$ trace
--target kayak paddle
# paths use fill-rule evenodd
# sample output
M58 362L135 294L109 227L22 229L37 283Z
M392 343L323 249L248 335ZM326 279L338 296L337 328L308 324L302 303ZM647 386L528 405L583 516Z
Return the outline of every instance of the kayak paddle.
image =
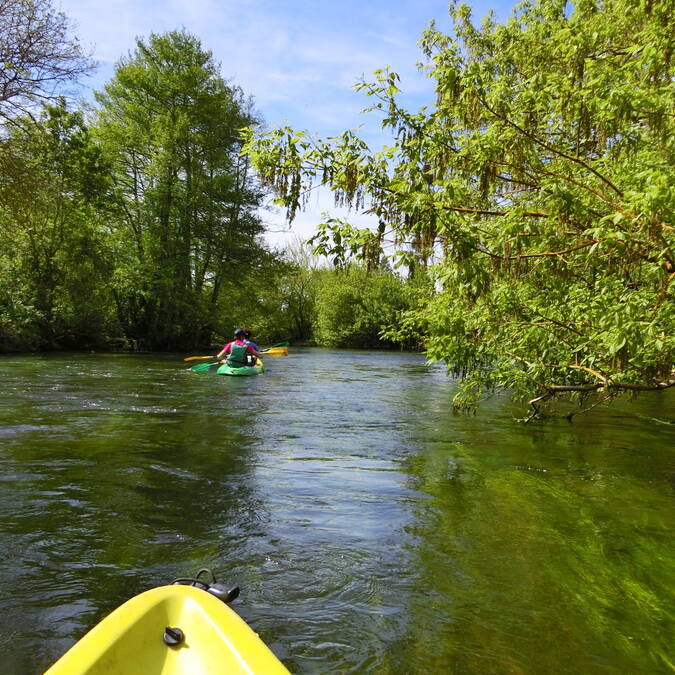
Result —
M262 351L263 354L273 357L283 357L288 356L288 347L274 347ZM198 364L189 368L195 372L205 372L210 368L221 364L221 361L217 361L212 363L208 363Z
M279 357L288 356L288 342L273 345L261 351L261 353L275 357ZM215 365L221 362L217 361L216 362L207 364L198 364L190 369L196 372L202 372ZM215 359L216 357L212 355L207 356L192 356L184 358L186 362L195 360L210 359Z
M288 348L289 344L289 341L285 341L278 343L276 343L261 351L264 353L268 353L269 351L277 348ZM208 356L192 356L182 359L187 362L189 361L196 360L211 359L216 357L208 354ZM277 354L273 353L270 355L276 355L278 356L283 355L287 355L287 349L285 354L281 353Z
M261 351L261 353L270 356L279 357L284 356L288 356L288 347L271 347L267 349Z
M208 363L198 364L189 368L194 372L202 372L207 371L210 367L221 365L220 361L212 363Z

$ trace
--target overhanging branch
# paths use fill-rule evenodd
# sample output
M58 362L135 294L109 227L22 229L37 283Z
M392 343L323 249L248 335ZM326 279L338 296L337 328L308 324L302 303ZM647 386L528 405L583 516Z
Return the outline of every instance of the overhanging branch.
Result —
M641 384L614 382L609 381L603 382L590 383L579 385L542 385L548 394L554 394L568 392L589 392L604 389L620 391L660 391L675 386L675 376L674 378L651 384Z
M499 211L483 210L474 208L447 206L441 206L442 209L463 213L482 215L499 216L505 216L509 215L509 211ZM528 211L524 211L519 215L538 218L548 218L549 214L544 212Z

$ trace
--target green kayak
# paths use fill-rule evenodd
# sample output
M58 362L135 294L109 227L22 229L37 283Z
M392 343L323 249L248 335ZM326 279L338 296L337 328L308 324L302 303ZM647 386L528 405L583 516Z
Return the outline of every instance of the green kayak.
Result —
M247 376L260 374L264 372L264 367L263 363L260 359L256 359L256 363L254 366L232 367L225 364L221 365L216 371L218 375L239 376Z

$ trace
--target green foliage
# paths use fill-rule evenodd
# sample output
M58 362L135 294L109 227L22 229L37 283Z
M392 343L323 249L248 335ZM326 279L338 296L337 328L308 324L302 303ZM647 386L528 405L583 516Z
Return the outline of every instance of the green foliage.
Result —
M41 322L41 317L34 307L27 306L15 300L4 288L3 295L0 299L0 349L4 352L33 351L41 346L42 339L38 328Z
M107 278L109 271L106 251L101 242L103 215L101 208L107 189L109 173L100 151L92 141L81 114L68 112L63 101L57 106L47 107L39 120L23 119L3 141L4 151L0 166L3 178L0 191L0 266L3 272L0 293L7 301L2 312L4 327L0 336L0 349L88 346L96 345L105 333L111 318Z
M319 345L342 347L381 347L393 344L390 340L382 335L382 330L395 323L400 313L409 307L408 295L404 281L389 272L381 271L368 272L365 268L352 265L342 272L338 273L328 270L323 271L319 281L316 304L315 340Z
M268 254L260 260L261 264L252 269L237 283L228 288L227 295L239 299L218 313L222 318L218 331L219 337L230 339L233 327L242 326L252 329L255 341L262 345L288 340L298 344L312 341L316 312L316 297L320 275L316 259L302 242L298 241L288 246L281 254Z
M375 73L375 82L357 85L373 101L369 112L381 115L383 128L392 131L394 144L374 153L350 132L328 142L285 128L248 136L246 148L267 183L277 192L292 218L310 188L320 182L331 188L339 202L378 216L379 229L368 233L340 221L327 219L313 241L321 252L341 262L354 256L383 263L386 237L397 245L393 256L434 286L389 336L425 335L429 358L444 361L464 379L457 405L472 406L483 392L508 386L523 400L532 399L535 415L545 414L538 405L560 395L611 397L622 391L658 390L675 384L675 312L671 290L675 275L674 182L671 5L667 0L645 3L623 0L577 2L572 9L557 0L520 3L509 21L501 25L488 16L480 28L474 25L467 5L450 4L454 35L443 35L432 23L419 43L429 63L425 67L436 88L436 103L413 114L398 103L398 76L386 69Z
M63 103L46 109L39 121L19 117L0 140L0 278L0 350L91 347L107 344L130 345L138 349L186 349L211 343L213 335L229 335L235 324L246 324L266 301L256 290L256 281L273 274L277 262L260 240L263 229L257 212L263 193L241 153L240 128L256 120L250 102L239 89L225 84L212 57L195 38L183 31L152 36L118 64L114 77L97 96L100 105L90 131L79 112L69 112ZM34 9L41 12L50 3L39 2Z
M97 97L101 106L98 112L97 135L114 165L117 213L111 224L115 251L116 299L120 321L127 336L152 349L179 349L207 343L217 326L221 299L230 307L241 294L223 296L231 281L241 278L265 254L258 238L263 228L256 213L262 194L253 179L246 159L239 156L240 140L239 129L255 120L250 104L241 91L225 84L210 53L203 50L194 35L176 31L137 41L136 51L118 63L114 77Z
M320 273L316 265L316 259L312 257L311 252L300 240L286 247L281 258L266 267L257 284L257 302L249 309L253 311L250 319L251 325L255 326L256 335L265 337L267 344L287 339L302 343L312 341L316 312L316 298Z
M246 273L226 280L223 284L220 298L215 306L212 317L213 337L210 343L218 345L231 340L234 329L240 327L252 330L253 340L261 346L289 338L298 339L289 330L289 324L283 303L283 291L286 278L289 273L289 267L273 253L263 252L259 256L255 265L246 270Z

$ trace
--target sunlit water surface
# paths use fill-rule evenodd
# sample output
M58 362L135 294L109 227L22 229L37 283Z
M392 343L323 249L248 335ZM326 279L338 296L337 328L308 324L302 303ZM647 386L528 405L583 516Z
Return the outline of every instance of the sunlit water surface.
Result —
M455 385L440 366L427 366L419 354L292 349L289 358L268 358L265 375L234 379L187 371L180 355L72 355L0 358L0 590L0 645L3 673L40 673L108 612L136 593L210 566L224 583L241 586L241 597L232 605L294 673L672 673L673 656L673 478L675 471L675 392L647 396L573 420L526 425L514 421L517 412L503 396L490 401L474 416L453 415L450 404Z

